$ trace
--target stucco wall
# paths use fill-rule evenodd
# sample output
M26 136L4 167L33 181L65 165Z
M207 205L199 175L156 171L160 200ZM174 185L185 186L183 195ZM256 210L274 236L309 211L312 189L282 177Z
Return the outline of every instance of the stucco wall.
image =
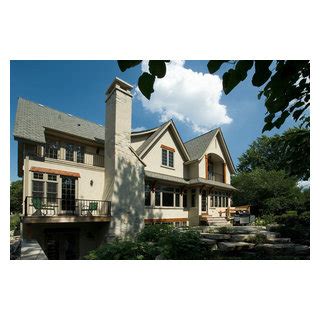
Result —
M149 207L145 208L145 218L163 219L174 218L188 218L188 210L186 210L182 208L177 208L173 207L167 208L164 207L160 208L152 208Z
M211 142L208 147L206 153L207 154L213 153L216 154L223 159L224 162L226 162L225 156L223 154L220 144L219 140L216 136ZM205 161L206 163L205 157L203 157L200 162L199 165L199 177L205 178L206 176L206 172ZM228 167L227 165L226 176L226 183L229 184L230 184L230 172ZM222 166L216 168L218 173L223 173L222 168Z
M30 171L31 167L36 167L52 169L75 172L80 174L80 178L77 178L76 189L76 198L79 199L106 200L103 198L104 182L104 168L85 166L79 166L78 164L70 162L69 164L64 161L58 160L38 161L34 160L24 161L25 167L24 169L25 173L25 196L32 196L32 172ZM61 183L58 187L58 198L62 197L61 196ZM90 183L91 179L93 181L93 185L91 187ZM59 184L59 178L58 181Z
M174 139L170 128L170 130L167 130L154 142L149 150L142 158L146 165L145 169L151 171L173 176L180 177L182 178L184 175L184 162L181 151L179 149ZM174 156L174 168L169 168L162 166L162 157L161 144L175 149Z
M134 150L137 150L142 144L152 133L150 134L151 133L137 136L132 136L131 134L131 145Z

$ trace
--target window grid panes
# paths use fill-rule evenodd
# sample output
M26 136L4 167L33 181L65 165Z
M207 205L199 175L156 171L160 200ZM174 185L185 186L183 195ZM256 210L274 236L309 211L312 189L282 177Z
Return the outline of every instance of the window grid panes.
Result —
M77 162L80 163L84 163L84 147L82 146L77 146L76 148Z
M162 165L167 166L168 164L167 154L167 150L163 149L162 150Z
M48 180L51 181L57 181L57 176L52 174L48 174Z
M38 181L34 180L32 183L32 194L33 198L43 198L44 192L44 182L42 181Z
M74 146L71 144L67 144L65 147L65 159L69 161L74 161Z
M33 174L33 178L36 179L41 179L42 181L43 177L43 173L34 172Z
M45 151L45 156L49 158L57 159L58 157L58 152L59 146L58 142L49 142L46 144Z
M171 151L168 152L169 158L169 167L174 167L174 159L173 152Z

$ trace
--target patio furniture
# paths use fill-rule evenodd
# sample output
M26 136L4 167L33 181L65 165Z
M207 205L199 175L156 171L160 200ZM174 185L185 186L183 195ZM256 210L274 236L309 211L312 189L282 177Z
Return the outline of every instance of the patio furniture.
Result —
M98 208L98 202L91 202L90 201L89 206L85 206L81 208L81 215L92 215L92 212L97 210Z

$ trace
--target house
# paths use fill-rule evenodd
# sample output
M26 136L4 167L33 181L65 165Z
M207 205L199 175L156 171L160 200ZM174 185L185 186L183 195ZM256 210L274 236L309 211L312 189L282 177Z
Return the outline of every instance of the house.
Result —
M116 78L106 92L106 110L105 127L27 100L19 98L15 122L14 136L18 143L18 175L23 178L23 206L22 229L24 239L36 239L50 259L77 259L101 244L106 238L131 236L140 230L147 223L169 223L178 226L195 226L202 223L219 221L226 218L226 209L230 206L231 196L235 188L230 185L230 176L236 171L221 130L217 128L184 143L172 119L155 128L133 133L131 129L132 102L131 85Z

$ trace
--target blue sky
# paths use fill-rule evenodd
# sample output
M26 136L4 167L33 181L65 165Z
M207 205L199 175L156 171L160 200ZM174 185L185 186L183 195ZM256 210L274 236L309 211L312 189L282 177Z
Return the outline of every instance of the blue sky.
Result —
M136 86L141 70L141 65L122 73L119 69L116 61L11 61L10 76L10 129L11 133L10 142L10 171L11 181L17 180L17 144L13 138L13 129L18 97L22 97L80 117L104 125L105 105L105 90L116 76ZM235 164L237 165L239 157L257 137L261 135L265 110L263 100L257 100L258 88L252 86L249 77L227 96L222 93L221 97L217 104L221 111L220 105L226 106L227 117L232 119L231 123L220 124ZM180 120L184 115L193 121L192 115L195 115L195 125L199 125L203 131L212 129L217 126L214 122L207 122L196 114L206 111L195 102L183 100L183 96L174 101L174 107L180 112L174 120L184 142L202 133L186 121ZM164 115L155 107L155 103L146 107L139 98L140 94L134 94L132 128L149 128L158 126ZM186 61L181 68L189 70L189 74L207 73L206 61ZM268 135L282 132L296 123L289 118L280 130L274 128ZM157 103L170 103L169 98L157 95ZM221 76L228 66L220 70L217 75ZM190 88L185 88L190 92L197 84ZM215 119L216 114L213 110L211 115ZM170 114L170 107L165 111Z

